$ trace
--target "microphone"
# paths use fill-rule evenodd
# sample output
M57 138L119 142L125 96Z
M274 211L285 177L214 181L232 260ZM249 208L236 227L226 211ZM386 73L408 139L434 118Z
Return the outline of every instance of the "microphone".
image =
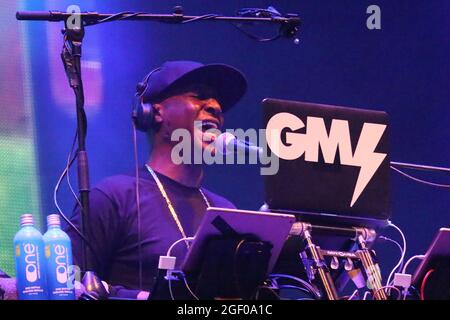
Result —
M230 154L235 152L239 154L251 155L255 155L260 156L263 154L263 148L262 148L239 139L232 134L228 132L224 132L218 136L215 140L215 144L216 150L220 153L224 155Z

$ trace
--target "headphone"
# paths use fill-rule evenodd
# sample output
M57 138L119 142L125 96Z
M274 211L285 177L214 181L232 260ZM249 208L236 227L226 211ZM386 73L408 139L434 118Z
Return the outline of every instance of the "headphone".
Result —
M136 91L135 93L132 114L132 120L136 129L140 131L147 132L154 127L154 115L155 114L153 105L149 102L144 102L143 100L147 91L149 87L148 81L152 74L162 69L160 67L153 70L145 76L142 82L139 82L136 87Z

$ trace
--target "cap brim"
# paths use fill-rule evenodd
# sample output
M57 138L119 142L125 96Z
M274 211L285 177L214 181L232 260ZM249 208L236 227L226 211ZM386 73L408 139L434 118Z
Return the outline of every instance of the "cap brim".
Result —
M228 65L222 64L208 64L190 71L185 74L166 87L160 95L178 89L194 84L203 84L212 88L216 91L218 100L221 105L223 112L227 111L239 101L245 93L247 89L247 82L245 76L238 70Z

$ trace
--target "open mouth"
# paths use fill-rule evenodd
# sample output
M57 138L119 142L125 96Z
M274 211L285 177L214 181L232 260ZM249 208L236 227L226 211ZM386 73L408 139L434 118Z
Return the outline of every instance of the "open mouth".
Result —
M218 130L220 131L218 122L211 120L202 120L204 121L200 121L196 122L196 127L202 131L205 132L209 130Z

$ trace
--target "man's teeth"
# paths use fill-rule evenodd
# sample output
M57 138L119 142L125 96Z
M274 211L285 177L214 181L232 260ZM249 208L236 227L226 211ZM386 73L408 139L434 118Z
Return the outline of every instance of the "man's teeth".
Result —
M214 129L218 129L218 127L216 123L208 121L204 121L202 124L202 129L205 130Z

